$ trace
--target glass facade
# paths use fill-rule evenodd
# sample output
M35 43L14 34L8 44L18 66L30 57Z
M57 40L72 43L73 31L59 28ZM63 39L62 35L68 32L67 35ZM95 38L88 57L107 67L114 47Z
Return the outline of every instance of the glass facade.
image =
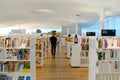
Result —
M116 31L116 36L120 36L120 16L115 16L107 18L106 17L104 25L104 29L115 29ZM95 22L89 26L83 27L81 28L82 34L85 34L87 32L96 32L96 36L100 36L100 29L99 25L100 27L99 21L97 21Z
M20 29L18 27L14 26L6 26L8 27L4 27L0 28L0 36L5 36L9 35L9 31L10 33L12 29ZM42 32L43 33L51 32L52 30L56 30L57 32L61 32L61 28L39 28ZM33 29L26 29L26 33L31 33L34 32L32 33L36 32L36 30L37 28Z

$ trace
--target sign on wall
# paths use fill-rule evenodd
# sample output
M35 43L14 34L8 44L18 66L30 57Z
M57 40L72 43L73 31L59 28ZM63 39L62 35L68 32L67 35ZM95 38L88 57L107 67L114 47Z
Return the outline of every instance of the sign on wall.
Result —
M86 36L95 36L96 35L95 32L86 32Z
M110 30L104 29L102 30L101 31L101 36L116 36L116 30L112 29Z

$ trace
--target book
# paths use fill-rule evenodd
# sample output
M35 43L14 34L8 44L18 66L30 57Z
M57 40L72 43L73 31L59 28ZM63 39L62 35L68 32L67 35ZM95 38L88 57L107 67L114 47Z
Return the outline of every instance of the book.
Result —
M18 76L18 80L24 80L25 77L23 76Z
M26 76L26 80L31 80L30 77L31 76Z
M0 49L0 60L4 60L6 57L5 53L6 53L5 49Z
M16 62L14 67L14 71L18 71L19 66L19 62Z
M0 80L8 80L7 77L8 79L7 75L0 75Z
M22 64L20 64L18 70L20 72L22 72L24 65Z

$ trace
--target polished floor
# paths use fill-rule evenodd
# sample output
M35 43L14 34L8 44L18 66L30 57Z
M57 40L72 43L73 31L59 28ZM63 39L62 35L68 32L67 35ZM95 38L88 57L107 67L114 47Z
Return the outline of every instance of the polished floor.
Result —
M71 68L69 62L70 60L66 58L65 49L65 47L60 47L62 48L57 49L56 57L54 58L53 59L51 55L49 52L45 60L44 61L44 67L42 68L36 68L37 73L36 74L36 80L88 80L88 68Z

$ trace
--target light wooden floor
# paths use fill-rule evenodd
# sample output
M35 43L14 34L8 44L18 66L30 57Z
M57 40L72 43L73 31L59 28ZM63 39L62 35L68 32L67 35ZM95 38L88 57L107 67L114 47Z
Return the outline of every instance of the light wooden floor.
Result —
M44 67L42 68L36 68L37 73L36 74L36 80L88 80L88 68L71 68L69 63L69 59L66 58L64 47L63 47L58 50L57 48L57 52L55 60L54 57L53 59L50 53L48 54L44 62Z

